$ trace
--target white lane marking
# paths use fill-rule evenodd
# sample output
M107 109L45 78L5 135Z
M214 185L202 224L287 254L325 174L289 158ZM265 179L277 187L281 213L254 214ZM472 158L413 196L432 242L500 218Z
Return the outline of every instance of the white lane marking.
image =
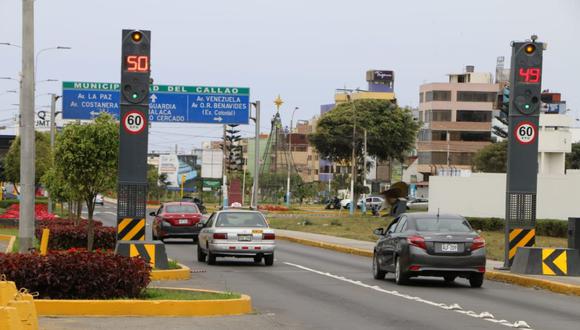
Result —
M524 321L517 321L513 323L506 320L496 320L492 314L488 312L477 313L473 311L465 311L460 305L456 304L447 305L447 304L430 301L419 297L406 294L393 290L387 290L375 285L369 285L362 282L350 279L342 276L336 275L326 272L320 271L296 264L287 262L284 262L284 264L324 276L332 278L349 283L362 287L383 293L388 294L402 298L419 302L446 310L455 312L472 317L499 324L512 328L520 328L531 329L529 325Z

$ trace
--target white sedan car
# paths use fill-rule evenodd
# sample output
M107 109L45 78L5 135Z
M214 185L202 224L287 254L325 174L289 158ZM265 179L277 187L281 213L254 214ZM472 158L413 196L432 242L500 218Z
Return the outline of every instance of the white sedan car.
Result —
M263 258L267 266L272 266L274 261L275 239L275 234L273 229L269 228L268 222L260 212L251 210L231 209L216 212L211 215L206 222L198 225L202 227L198 237L197 252L197 261L203 262L207 259L208 264L213 265L218 257L253 258L256 263L261 262Z

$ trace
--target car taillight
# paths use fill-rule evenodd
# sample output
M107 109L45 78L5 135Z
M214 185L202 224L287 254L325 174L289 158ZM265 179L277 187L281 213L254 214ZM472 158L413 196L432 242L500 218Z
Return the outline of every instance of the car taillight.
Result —
M427 248L424 238L422 236L414 235L407 238L409 244L420 248L426 250Z
M264 233L262 239L265 240L274 240L275 238L275 234L273 233Z
M213 239L227 239L227 234L225 233L214 233L213 235Z
M478 236L479 237L474 238L471 248L472 251L485 247L485 241L482 237Z

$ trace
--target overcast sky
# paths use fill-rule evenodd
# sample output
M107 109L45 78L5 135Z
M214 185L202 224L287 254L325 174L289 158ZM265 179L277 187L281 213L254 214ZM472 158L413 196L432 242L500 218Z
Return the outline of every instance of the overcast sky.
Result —
M544 58L543 88L561 92L568 105L576 114L580 106L579 77L580 0L545 1L506 1L496 0L474 1L415 1L269 0L156 1L100 0L37 0L35 5L36 51L53 46L70 46L72 50L44 52L38 59L37 80L118 82L120 78L120 41L122 28L148 29L152 31L152 76L157 84L168 84L251 87L251 100L261 100L263 110L261 127L263 132L269 132L269 120L275 111L273 100L279 93L285 102L281 109L284 124L289 125L291 111L298 106L294 121L318 115L320 104L332 103L335 88L366 88L365 71L369 69L395 70L395 89L400 105L417 106L419 84L447 80L446 74L461 72L466 64L475 65L477 71L494 72L497 56L506 56L509 64L510 40L523 40L536 33L549 46ZM221 135L221 127L217 125L177 124L154 124L150 136L150 150L170 150L177 144L184 151ZM21 0L0 0L0 41L21 44ZM4 91L17 88L16 81L0 80L0 126L17 113L18 96ZM19 48L0 46L0 76L17 77L20 67ZM37 94L61 93L60 84L47 82L37 85ZM49 95L39 95L36 107L49 105ZM254 134L252 125L240 127L245 135Z

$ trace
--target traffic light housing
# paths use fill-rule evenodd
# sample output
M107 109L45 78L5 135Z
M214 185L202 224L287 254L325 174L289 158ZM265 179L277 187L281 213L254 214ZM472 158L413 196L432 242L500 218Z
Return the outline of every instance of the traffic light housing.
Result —
M148 97L150 81L150 31L130 30L123 30L122 49L122 67L121 90L121 101L130 104L148 104Z
M511 87L510 115L517 115L530 116L539 115L541 100L542 61L543 55L543 43L527 42L513 42L513 48Z

